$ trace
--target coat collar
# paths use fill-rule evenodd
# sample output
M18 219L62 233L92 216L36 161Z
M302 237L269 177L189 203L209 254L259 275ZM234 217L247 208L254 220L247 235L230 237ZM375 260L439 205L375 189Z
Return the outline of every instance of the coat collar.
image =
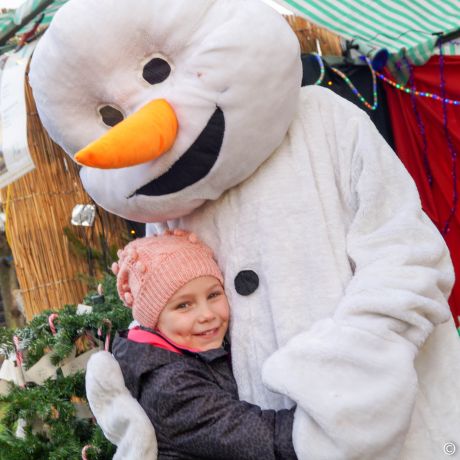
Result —
M147 344L179 354L192 356L196 356L205 362L211 362L224 356L228 355L228 343L225 338L222 346L218 348L205 351L184 347L172 341L156 330L141 326L136 326L128 331L127 339L133 342Z

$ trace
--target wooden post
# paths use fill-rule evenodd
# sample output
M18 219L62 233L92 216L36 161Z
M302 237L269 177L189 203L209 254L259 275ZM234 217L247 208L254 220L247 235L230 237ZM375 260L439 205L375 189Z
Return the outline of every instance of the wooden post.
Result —
M295 16L284 16L293 30L296 34L301 46L302 53L306 53L317 52L317 39L319 42L321 49L323 55L337 56L341 56L342 52L340 42L340 37L324 28L319 27L303 18Z

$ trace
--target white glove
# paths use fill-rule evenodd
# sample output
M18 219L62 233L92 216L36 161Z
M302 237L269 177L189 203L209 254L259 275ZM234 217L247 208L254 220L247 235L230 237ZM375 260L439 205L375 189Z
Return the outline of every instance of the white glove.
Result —
M113 460L157 460L157 442L154 428L138 401L132 397L125 385L122 373L118 363L109 352L102 351L93 355L88 362L86 374L86 387L87 397L92 411L99 425L102 429L107 439L117 446L117 450Z

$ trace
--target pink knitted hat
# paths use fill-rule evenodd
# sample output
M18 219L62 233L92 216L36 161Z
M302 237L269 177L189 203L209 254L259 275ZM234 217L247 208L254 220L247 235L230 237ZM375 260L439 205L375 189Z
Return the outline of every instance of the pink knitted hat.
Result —
M112 270L117 277L117 289L120 297L126 306L132 308L133 318L142 325L153 329L156 325L160 314L165 305L175 292L191 280L203 276L212 276L216 278L223 284L223 276L213 257L211 249L197 239L196 235L180 230L176 230L161 235L142 238L132 241L122 250L118 251L119 262L112 265Z

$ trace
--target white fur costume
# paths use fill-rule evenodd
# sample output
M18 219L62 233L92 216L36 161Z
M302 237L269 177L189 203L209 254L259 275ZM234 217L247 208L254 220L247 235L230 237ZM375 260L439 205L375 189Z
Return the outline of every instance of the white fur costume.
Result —
M227 192L219 201L209 203L180 221L179 226L196 231L217 252L220 265L223 269L232 312L232 356L241 398L266 407L278 408L290 406L286 399L265 389L260 376L270 389L288 396L298 404L294 426L294 445L300 459L385 459L400 458L413 460L441 458L444 442L457 439L460 432L460 412L459 387L460 361L458 337L452 323L438 327L417 359L420 387L414 421L402 457L397 457L408 429L416 391L416 377L413 370L413 358L435 325L451 317L445 299L452 282L451 264L445 246L436 229L422 212L415 186L405 170L366 115L350 103L321 88L311 87L302 90L298 116L294 120L282 145L252 178ZM241 297L232 286L235 276L244 269L254 270L262 280L259 288L251 296Z
M246 90L235 99L231 80L244 77L249 60L240 64L231 48L222 45L242 41L246 47L237 51L253 57L253 62L279 67L285 56L280 50L292 44L278 19L255 1L237 2L239 10L255 11L266 27L273 24L279 49L262 42L253 55L253 39L246 28L238 37L237 28L214 37L211 48L223 60L227 52L231 58L214 63L219 77L210 87L219 88L218 96L195 83L191 84L193 98L179 96L186 94L180 83L187 84L187 71L162 88L178 112L179 125L185 132L173 149L157 161L124 169L99 171L84 167L81 175L88 190L102 206L125 216L151 222L184 216L168 224L193 230L214 249L223 270L233 318L231 328L233 366L241 398L273 409L290 406L295 401L294 442L300 460L378 459L431 460L443 457L443 443L456 440L460 433L460 401L459 401L460 354L453 322L437 325L449 320L450 313L446 302L454 278L446 246L432 224L421 211L415 184L363 112L323 88L305 88L292 105L292 89L298 81L298 68L291 64L294 75L288 76L276 68L267 71L268 87L261 87L262 80L251 79L254 69L248 70ZM38 48L32 65L32 84L41 116L50 132L71 154L97 136L95 122L83 121L94 130L89 133L71 119L84 120L96 102L118 89L116 103L128 112L141 106L136 84L125 85L122 77L101 81L102 94L93 89L99 84L93 74L81 83L73 74L82 61L75 52L67 62L53 43L59 36L62 46L77 46L79 37L86 59L92 49L78 33L74 43L62 30L71 17L78 25L75 2L56 18L55 38L52 29ZM225 138L216 164L208 176L184 190L164 197L125 197L150 177L162 175L198 135L217 102L226 116ZM129 407L138 412L139 407L107 373L117 365L104 353L92 361L88 370L88 395L100 425L110 438L120 442L118 458L141 458L137 446L151 446L152 439L131 438L126 432L138 422ZM259 277L260 287L249 296L240 296L234 286L234 279L242 270L253 270ZM231 2L200 1L202 17L217 20ZM58 97L50 93L64 73L68 90L75 87L73 95ZM123 408L119 410L120 420L127 423L113 426L117 407L111 396L122 395ZM164 1L137 0L137 13L150 8L147 4L166 7ZM99 0L97 13L115 5L110 0ZM158 97L163 92L159 85L141 97ZM207 72L211 72L213 53L206 50ZM259 110L269 110L273 101L273 113L261 113L262 118L252 118ZM84 91L94 90L88 100L79 101ZM199 32L201 44L212 26ZM169 0L178 10L187 2ZM198 111L188 132L187 119ZM72 104L77 104L72 116L66 114ZM237 16L242 25L250 16ZM175 17L171 14L164 18L165 25ZM270 55L259 55L266 45ZM92 0L77 0L91 6ZM256 158L260 167L254 172Z

